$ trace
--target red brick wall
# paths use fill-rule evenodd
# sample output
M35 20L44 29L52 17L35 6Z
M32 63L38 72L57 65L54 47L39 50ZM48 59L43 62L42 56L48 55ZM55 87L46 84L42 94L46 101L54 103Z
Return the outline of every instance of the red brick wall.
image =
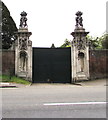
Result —
M101 78L108 77L108 50L91 50L90 49L89 54L90 52L89 59L90 57L89 64L90 78L92 79L97 78ZM8 50L3 50L1 55L1 51L0 53L0 59L2 56L2 74L15 74L15 51L10 50L6 51Z
M96 78L101 78L108 77L108 62L107 64L108 58L108 50L91 50L89 51L90 55L89 58L90 56L89 65L90 77L91 79Z
M2 53L2 74L8 74L6 75L13 74L14 76L15 72L15 51L9 50L3 50Z

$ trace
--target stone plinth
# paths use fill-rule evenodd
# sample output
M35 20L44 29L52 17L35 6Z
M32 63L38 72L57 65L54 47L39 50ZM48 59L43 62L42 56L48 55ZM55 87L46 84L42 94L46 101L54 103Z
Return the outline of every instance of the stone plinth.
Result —
M70 34L74 37L71 45L71 54L72 70L72 82L76 82L82 80L88 80L89 78L89 48L88 41L86 37L89 32L86 32L84 28L83 27L77 28L79 27L75 28L74 32L73 32Z
M17 38L15 46L15 74L19 77L25 78L26 80L30 80L31 82L32 78L32 42L33 41L29 40L29 38L32 33L25 29L26 30L22 29L19 29L17 33L16 32Z
M23 11L20 15L21 15L19 29L18 28L18 32L15 33L17 37L17 39L15 45L15 74L19 77L25 78L27 80L32 81L32 42L33 41L29 40L29 38L32 33L28 31L27 18L26 19L27 13Z

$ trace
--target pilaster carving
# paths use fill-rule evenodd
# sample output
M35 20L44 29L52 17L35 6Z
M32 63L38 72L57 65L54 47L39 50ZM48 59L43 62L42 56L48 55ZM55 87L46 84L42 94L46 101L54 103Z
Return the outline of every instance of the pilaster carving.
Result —
M82 22L83 20L81 16L83 13L80 11L79 11L75 14L77 15L76 19L76 23L75 28L73 33L72 31L71 35L73 36L73 38L71 46L71 54L72 60L71 58L72 62L72 82L73 82L81 80L88 80L89 78L89 42L86 37L89 32L86 32L84 28L83 29L83 24Z
M32 80L32 42L33 41L29 40L29 38L32 33L30 32L28 32L27 17L26 19L27 13L23 11L20 15L21 15L20 23L19 27L18 32L14 33L17 35L17 39L15 45L15 74L20 77L22 77L28 80Z

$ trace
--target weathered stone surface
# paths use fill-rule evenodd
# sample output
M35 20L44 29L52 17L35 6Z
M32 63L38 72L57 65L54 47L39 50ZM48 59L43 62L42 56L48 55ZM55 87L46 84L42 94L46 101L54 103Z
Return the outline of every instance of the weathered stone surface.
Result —
M75 19L80 19L81 17L81 21L78 21L76 20L76 25L74 30L75 31L70 34L74 37L71 45L71 60L72 62L71 61L72 67L72 82L74 82L80 80L88 80L89 78L89 47L88 42L86 38L86 35L90 32L86 32L84 28L83 29L82 19L81 14L82 16L82 12L78 11L77 14L76 12L77 18Z
M32 42L33 41L29 40L29 38L32 33L28 31L28 27L25 19L27 14L24 13L26 12L22 12L21 15L20 24L20 28L19 26L18 32L14 33L17 35L17 38L15 46L15 74L20 77L22 77L26 79L31 81L32 79Z

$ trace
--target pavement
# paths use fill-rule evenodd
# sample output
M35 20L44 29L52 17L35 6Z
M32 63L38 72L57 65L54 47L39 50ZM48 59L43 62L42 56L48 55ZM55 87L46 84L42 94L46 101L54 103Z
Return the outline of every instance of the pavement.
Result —
M107 83L108 79L96 79L96 80L82 81L77 83L77 85L80 84L78 85L85 86L107 86L108 85L108 81Z
M82 81L72 84L67 83L67 84L75 86L107 86L108 84L107 80L108 80L108 79L97 79L96 80ZM8 87L15 88L15 87L18 88L27 87L37 85L47 85L45 84L50 85L61 85L61 83L48 83L50 84L44 83L36 83L27 85L14 83L2 83L1 81L0 86L0 88L10 88ZM63 85L63 84L62 83L62 85ZM65 85L65 84L64 83L64 85Z
M3 88L2 91L2 109L3 107L2 114L3 118L62 118L105 118L106 116L106 88L105 84L106 80L102 79L101 80L85 81L80 82L76 84L68 84L70 83L64 84L55 83L45 84L41 84L37 83L27 87L26 85L22 86L23 85L15 85L20 88Z
M0 88L19 88L31 86L29 85L20 84L14 83L7 83L4 82L0 83Z

